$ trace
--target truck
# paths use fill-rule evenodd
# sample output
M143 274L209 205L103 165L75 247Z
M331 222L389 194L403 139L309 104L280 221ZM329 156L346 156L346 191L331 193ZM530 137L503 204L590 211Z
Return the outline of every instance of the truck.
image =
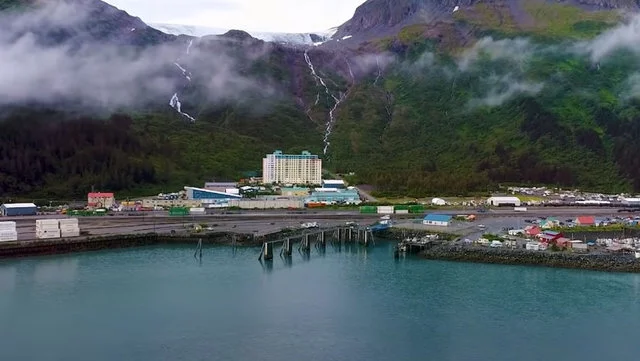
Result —
M306 222L308 223L303 223L301 224L301 228L309 229L310 228L318 228L319 226L317 222Z
M525 207L514 207L514 211L517 212L526 212L527 210L527 208Z

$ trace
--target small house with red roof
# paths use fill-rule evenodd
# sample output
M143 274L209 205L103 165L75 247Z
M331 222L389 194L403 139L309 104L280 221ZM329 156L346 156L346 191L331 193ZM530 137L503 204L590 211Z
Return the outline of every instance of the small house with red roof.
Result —
M555 242L556 245L561 248L570 248L572 247L572 243L570 239L562 237L559 238L555 240Z
M575 221L576 225L583 226L592 226L596 225L596 221L594 216L579 216Z
M532 237L536 236L542 232L541 228L537 226L529 226L525 228L525 234Z
M115 204L115 200L114 193L92 192L88 194L88 206L91 208L111 208Z
M536 236L543 242L549 243L553 243L564 236L560 233L555 231L552 231L546 230Z

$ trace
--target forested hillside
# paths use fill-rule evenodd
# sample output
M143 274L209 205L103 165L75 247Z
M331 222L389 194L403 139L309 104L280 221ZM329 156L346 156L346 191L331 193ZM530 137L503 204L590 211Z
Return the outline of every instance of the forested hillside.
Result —
M395 35L365 42L357 49L339 49L335 46L304 49L260 42L237 30L224 36L200 39L172 38L159 49L130 51L123 59L112 50L93 56L102 43L57 55L55 73L64 74L67 87L59 88L55 82L42 82L38 71L21 104L5 104L16 92L15 86L2 88L0 132L0 197L79 198L92 188L133 195L171 191L213 179L237 179L248 171L260 171L262 156L277 149L297 153L305 149L323 156L327 170L355 174L354 181L373 185L380 194L420 196L485 192L504 184L546 184L611 192L640 190L640 66L639 19L611 11L587 12L567 5L539 4L525 7L531 23L513 19L502 3L476 2L452 15L454 20L408 26ZM106 27L108 39L142 44L153 31L137 33L129 27L137 21L115 12L122 26ZM193 122L168 105L172 93L180 97L182 111L195 118ZM115 102L113 108L85 109L85 104L96 99ZM26 59L48 56L50 48L34 47ZM9 59L16 54L14 44L8 43ZM93 74L97 62L102 74ZM165 40L154 35L154 44ZM80 80L71 78L77 72Z
M382 41L383 46L398 49L403 60L373 86L373 81L359 85L342 108L333 143L332 165L340 172L355 172L361 182L373 183L381 193L398 195L459 194L496 188L500 184L538 184L585 188L610 192L640 190L640 175L637 161L640 120L639 44L629 40L640 35L634 28L639 19L628 20L630 25L614 27L610 21L617 15L607 12L596 14L581 13L562 6L552 7L556 12L547 12L546 28L537 28L527 32L510 32L508 27L490 26L491 15L476 13L474 18L485 26L475 32L482 36L470 47L460 47L447 41L424 39L425 27L409 27L394 39ZM460 22L470 22L469 13L459 15Z

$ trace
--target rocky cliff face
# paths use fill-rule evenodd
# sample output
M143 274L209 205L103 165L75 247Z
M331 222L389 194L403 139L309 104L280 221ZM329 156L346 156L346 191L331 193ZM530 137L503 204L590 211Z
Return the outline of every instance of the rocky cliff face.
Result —
M0 10L6 11L2 16L0 27L5 32L21 37L26 34L33 34L38 42L44 45L54 45L64 43L104 42L120 45L129 45L142 46L155 45L177 39L172 35L168 35L146 25L142 20L99 0L13 0L0 3Z
M348 21L340 26L332 39L342 39L349 36L357 40L369 40L376 37L391 35L406 26L414 24L426 24L438 21L452 21L455 11L480 5L490 8L499 7L506 9L511 16L517 19L522 17L517 15L523 12L527 3L542 3L544 0L368 0L356 9L354 16ZM619 9L625 9L637 11L640 7L640 0L554 0L545 2L566 5L573 5L588 10Z

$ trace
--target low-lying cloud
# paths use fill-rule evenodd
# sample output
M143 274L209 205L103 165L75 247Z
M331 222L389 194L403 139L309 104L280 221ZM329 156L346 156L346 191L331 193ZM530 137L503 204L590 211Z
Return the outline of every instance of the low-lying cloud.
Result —
M539 78L543 74L530 72L531 66L536 59L544 59L580 57L593 64L593 69L599 69L600 63L612 58L617 50L628 50L640 56L640 15L633 15L626 22L604 32L594 39L577 42L567 42L559 44L539 44L527 38L503 39L497 40L490 37L481 38L475 44L448 63L439 60L430 52L426 52L414 62L403 64L404 70L418 75L437 74L452 78L452 88L457 85L457 80L463 78L475 84L474 89L483 89L483 95L476 94L468 104L471 108L479 106L498 106L521 94L535 95L543 90L548 79ZM637 72L629 74L620 97L625 98L640 96L640 60ZM562 67L558 67L556 75L562 74Z
M580 48L586 51L590 56L592 61L597 62L610 55L614 52L621 49L627 49L640 54L640 15L634 15L629 21L605 32L591 41L581 44Z
M640 97L640 72L637 72L630 75L625 84L624 98L627 99L633 98Z
M1 15L0 21L0 105L30 103L55 103L61 101L71 101L86 107L131 107L150 103L168 104L171 95L183 87L186 80L174 63L179 56L187 64L189 57L204 57L197 46L193 46L188 56L186 52L187 44L175 43L143 48L138 48L107 41L87 41L84 31L79 29L76 34L85 38L73 38L74 26L82 27L85 20L89 21L81 4L53 1L33 11L21 14ZM182 64L188 70L193 72L192 78L200 77L211 100L227 100L241 97L244 91L269 89L242 75L235 68L233 58L225 52L206 49L209 66L200 74ZM61 29L65 29L66 34L72 34L70 41L60 42L54 37L49 41L42 41L45 33L47 38ZM122 33L139 31L141 29L132 28L116 30Z
M379 54L366 54L355 56L350 59L351 65L356 76L361 75L377 74L379 70L382 73L385 69L396 61L396 57L390 53L383 53Z
M483 59L491 61L506 59L517 64L522 64L529 60L532 55L537 49L528 39L524 38L509 39L495 40L491 37L485 37L476 42L473 47L464 52L457 62L459 70L464 71L470 70L474 64Z
M499 77L491 77L486 81L488 90L484 96L480 98L473 98L469 103L469 107L487 106L492 107L501 105L516 96L525 94L534 95L540 92L544 87L544 83L539 83L515 79L510 75Z

